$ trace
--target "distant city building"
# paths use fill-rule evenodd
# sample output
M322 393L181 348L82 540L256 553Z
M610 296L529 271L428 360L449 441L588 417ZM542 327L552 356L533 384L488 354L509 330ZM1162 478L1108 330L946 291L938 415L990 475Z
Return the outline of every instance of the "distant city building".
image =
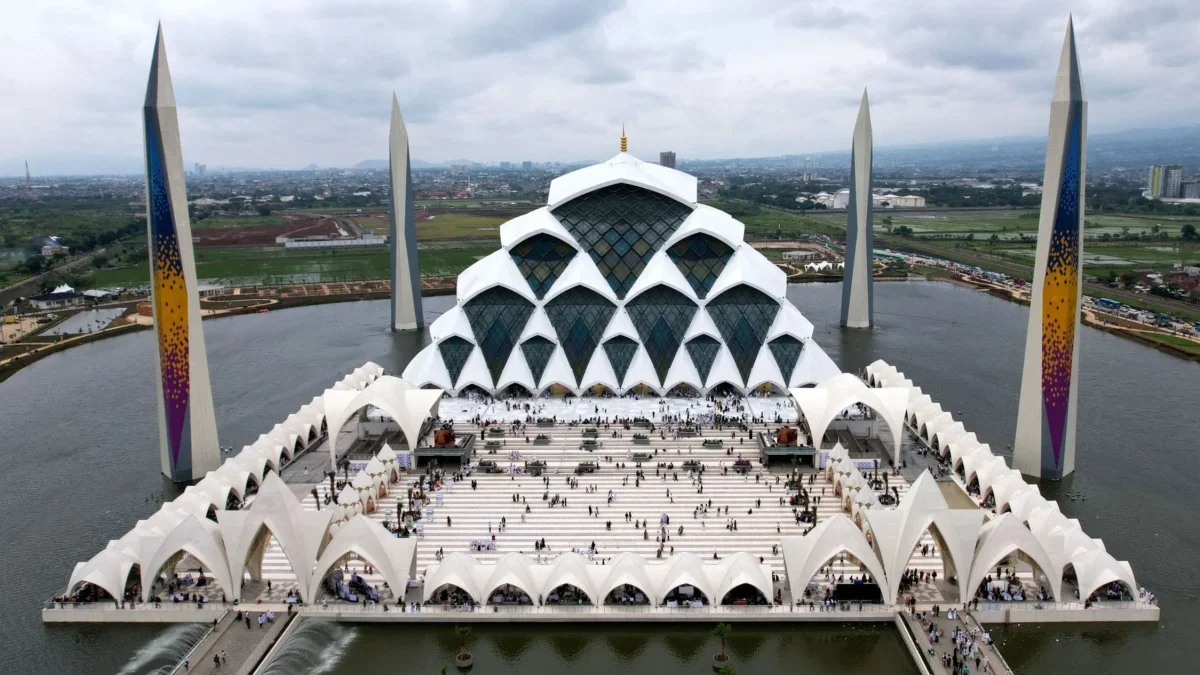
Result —
M499 163L499 168L503 170L510 170L512 167L512 163L508 161L503 161Z
M206 165L198 162L194 164L194 174L198 176L204 176L206 173Z
M532 170L533 168L533 162L531 161L523 161L522 164L522 169L525 170Z
M1180 189L1180 197L1184 199L1200 199L1200 181L1189 181L1181 183Z
M672 151L666 151L664 152L660 152L660 157L659 164L664 167L673 169L676 168L676 153Z
M1147 196L1150 198L1157 198L1162 196L1162 181L1163 167L1159 166L1151 166L1149 171Z
M366 232L360 236L356 237L331 237L327 235L316 235L308 237L291 238L286 236L277 237L275 241L288 249L309 248L338 248L388 245L389 237Z
M1148 198L1177 198L1181 196L1182 166L1176 165L1168 165L1164 166L1152 166L1149 171L1148 186Z
M1177 198L1181 196L1181 188L1183 173L1182 166L1176 165L1165 166L1163 181L1163 196L1170 198Z

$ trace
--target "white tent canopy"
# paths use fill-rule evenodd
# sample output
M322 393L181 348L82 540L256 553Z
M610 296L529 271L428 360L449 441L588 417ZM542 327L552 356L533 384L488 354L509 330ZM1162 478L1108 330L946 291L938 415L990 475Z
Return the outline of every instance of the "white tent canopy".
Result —
M887 425L892 435L894 447L894 461L899 461L900 448L903 438L903 417L907 392L902 389L870 389L860 380L852 375L843 373L826 380L812 388L797 388L789 390L798 412L807 422L813 437L813 443L818 445L829 426L842 411L854 404L860 403L872 409Z
M409 580L416 575L415 563L416 539L395 537L378 522L364 516L356 516L343 525L325 547L309 576L307 597L316 599L322 581L328 572L349 554L354 553L367 562L383 576L398 598L402 598Z
M860 562L883 589L888 587L887 576L884 568L862 531L845 515L837 514L819 523L804 537L786 537L781 540L785 568L794 593L799 593L820 569L839 554L848 553Z
M974 558L963 594L967 598L973 597L986 575L999 563L1019 551L1036 564L1045 577L1055 600L1062 601L1061 590L1061 570L1035 536L1012 514L1004 514L992 519L981 528Z

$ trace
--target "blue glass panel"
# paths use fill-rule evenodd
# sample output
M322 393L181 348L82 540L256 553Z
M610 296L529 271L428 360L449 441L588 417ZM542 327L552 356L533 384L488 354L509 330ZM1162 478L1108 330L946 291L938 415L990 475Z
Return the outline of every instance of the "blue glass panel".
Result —
M700 335L687 342L685 346L699 374L701 386L705 383L720 348L720 342L711 336Z
M790 382L792 374L802 350L803 344L800 340L789 335L783 335L769 342L768 346L774 357L784 378L783 384L787 386Z
M733 254L733 249L722 241L707 234L699 233L682 239L667 249L667 255L688 281L700 299L704 299Z
M706 303L707 309L732 355L745 385L769 329L779 309L779 303L764 293L747 285L737 285Z
M540 387L541 378L556 346L551 340L538 336L534 336L522 343L521 347L532 374L535 387Z
M576 240L582 249L587 251L618 297L623 299L652 256L692 212L689 206L655 192L626 184L615 184L580 196L556 208L553 213Z
M604 330L616 309L615 305L599 294L584 287L577 286L562 293L545 304L545 311L558 337L576 380L576 386L580 385L588 364L603 334Z
M575 248L558 238L545 234L538 234L520 242L509 251L511 257L539 300L543 298L564 271L577 252Z
M616 375L618 386L623 387L624 378L631 362L636 353L638 346L637 342L625 336L615 336L604 343L603 346Z
M645 347L659 379L659 383L663 384L673 360L681 344L688 327L698 308L694 302L678 291L666 286L656 286L640 294L626 305L626 309Z
M467 315L473 332L482 352L494 385L497 384L509 356L534 308L533 304L515 292L503 287L497 286L484 291L464 304L463 309Z
M452 336L439 343L438 348L444 363L451 377L451 386L456 388L458 379L471 352L474 348L474 344L459 336Z

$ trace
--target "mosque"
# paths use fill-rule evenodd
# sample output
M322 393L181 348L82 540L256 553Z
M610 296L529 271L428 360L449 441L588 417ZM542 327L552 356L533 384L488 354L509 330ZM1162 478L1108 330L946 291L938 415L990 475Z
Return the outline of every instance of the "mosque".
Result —
M453 395L472 390L496 396L555 394L639 394L701 396L714 392L782 393L791 387L810 386L841 371L812 339L813 325L786 299L786 274L743 240L744 225L720 210L698 203L696 178L675 169L641 161L627 152L627 138L622 134L620 153L607 161L560 176L551 182L547 205L505 223L500 227L501 249L470 266L457 280L457 304L430 325L431 343L404 369L403 378L420 387L437 387Z

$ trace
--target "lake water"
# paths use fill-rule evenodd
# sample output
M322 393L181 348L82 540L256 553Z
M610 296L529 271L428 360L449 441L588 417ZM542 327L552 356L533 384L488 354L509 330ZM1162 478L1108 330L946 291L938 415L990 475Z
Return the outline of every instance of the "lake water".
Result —
M0 520L3 524L0 552L0 671L28 673L153 673L197 635L187 627L119 626L43 626L38 618L41 602L62 589L76 561L86 560L179 491L160 476L153 392L153 334L142 332L76 347L41 360L0 384ZM1193 409L1200 383L1200 367L1106 333L1083 328L1077 473L1062 485L1043 484L1044 494L1083 492L1087 501L1061 501L1062 508L1120 559L1130 560L1140 583L1159 594L1163 620L1159 626L1057 626L996 628L1005 656L1017 673L1188 671L1190 637L1200 632L1200 620L1187 608L1200 594L1189 575L1191 563L1200 558L1200 525L1194 493L1194 455L1200 426ZM877 284L877 329L847 332L837 327L841 286L808 284L790 287L789 296L816 326L815 338L844 370L854 371L881 357L897 366L996 450L1009 446L1013 435L1027 308L955 285L930 282ZM387 331L388 303L377 301L316 306L204 322L221 443L241 448L367 359L398 373L428 337ZM566 662L577 672L697 672L713 651L714 639L686 628L590 627L586 629L481 628L473 639L479 672L559 672ZM731 647L744 672L901 672L909 667L894 627L737 627ZM326 626L310 628L298 651L311 656L310 668L333 673L438 672L454 642L446 627L419 628ZM450 307L453 297L434 297L424 303L430 317Z

